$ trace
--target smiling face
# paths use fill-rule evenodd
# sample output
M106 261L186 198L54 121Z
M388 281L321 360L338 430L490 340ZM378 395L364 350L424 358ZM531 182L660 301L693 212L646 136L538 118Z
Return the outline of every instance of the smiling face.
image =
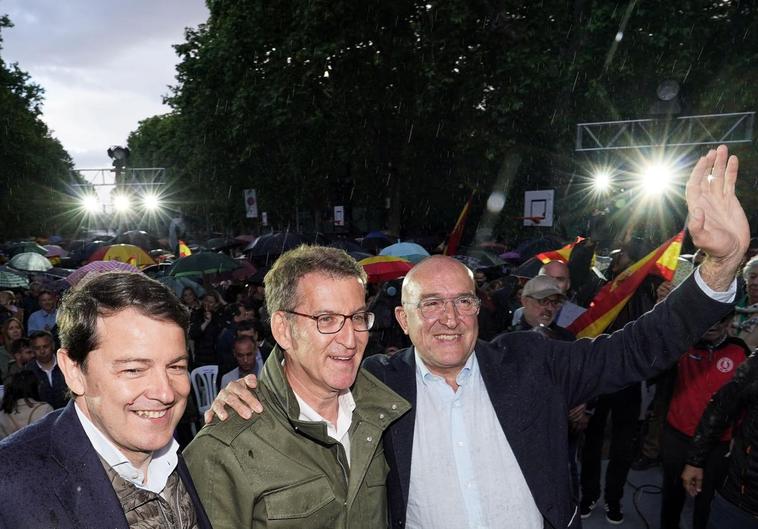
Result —
M278 310L272 317L272 331L277 342L283 348L285 356L285 372L292 389L302 398L309 402L313 398L325 399L351 387L355 380L369 336L368 332L355 331L351 320L347 319L340 331L334 334L323 334L318 331L316 322L306 317L288 314ZM291 309L300 313L317 316L328 313L350 315L365 309L365 289L358 277L333 277L313 271L300 278L297 288L297 305Z
M75 395L75 404L136 468L145 469L154 451L161 449L170 443L175 429L184 411L190 387L184 330L175 323L152 319L129 307L117 313L97 320L98 347L90 352L83 367L70 359L65 349L59 350L58 357L68 386Z
M405 333L409 335L419 355L431 372L444 377L449 380L454 378L463 367L473 351L478 335L478 323L477 314L465 316L459 314L452 303L446 303L444 315L433 318L425 318L417 306L420 301L429 298L453 299L463 295L475 295L474 281L471 272L459 262L451 258L436 256L424 260L413 268L404 281L402 295L403 305L396 308L396 316Z

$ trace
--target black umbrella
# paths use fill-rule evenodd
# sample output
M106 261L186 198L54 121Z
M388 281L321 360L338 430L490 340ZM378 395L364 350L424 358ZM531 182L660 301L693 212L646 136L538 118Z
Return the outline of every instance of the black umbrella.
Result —
M248 245L243 251L246 254L256 257L278 256L286 251L310 242L306 237L300 234L292 232L273 232L275 233L266 234L259 237L253 242Z
M245 246L246 242L230 238L212 238L205 243L205 247L215 252L225 250L231 248Z
M344 250L349 253L354 252L358 252L365 253L364 248L357 242L351 239L343 238L338 238L340 239L335 239L329 242L327 246Z

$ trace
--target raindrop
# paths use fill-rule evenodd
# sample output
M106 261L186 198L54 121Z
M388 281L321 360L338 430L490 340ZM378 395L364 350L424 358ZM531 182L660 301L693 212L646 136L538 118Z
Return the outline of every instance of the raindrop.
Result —
M324 71L323 77L325 78L329 78L330 75L327 69L326 71Z
M624 32L620 31L616 34L615 39L616 42L621 42L621 41L623 38L623 33Z

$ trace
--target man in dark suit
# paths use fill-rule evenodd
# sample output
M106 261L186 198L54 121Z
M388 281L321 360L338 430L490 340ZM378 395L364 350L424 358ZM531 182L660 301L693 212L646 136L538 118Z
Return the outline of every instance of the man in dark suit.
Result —
M107 273L85 282L68 294L57 314L62 347L57 351L58 363L74 398L67 406L0 442L0 529L32 528L85 529L142 527L155 528L210 529L210 525L172 435L186 405L190 389L185 334L189 318L186 310L166 287L140 274Z
M554 341L532 331L498 336L491 345L478 340L478 304L472 273L459 262L443 256L430 257L414 267L403 282L402 305L396 309L396 318L415 346L390 357L376 355L365 360L365 368L413 405L412 410L390 426L382 439L390 471L387 483L392 528L515 527L530 529L576 527L580 524L576 502L570 493L566 417L569 409L599 394L648 378L666 368L719 318L730 311L736 290L734 276L749 240L749 228L743 211L733 192L738 162L722 147L702 158L693 170L687 189L690 232L695 243L710 256L693 276L651 312L615 335L574 342ZM238 399L247 402L255 411L260 409L238 383L216 401L234 405L242 416L249 416ZM220 404L213 409L222 416Z

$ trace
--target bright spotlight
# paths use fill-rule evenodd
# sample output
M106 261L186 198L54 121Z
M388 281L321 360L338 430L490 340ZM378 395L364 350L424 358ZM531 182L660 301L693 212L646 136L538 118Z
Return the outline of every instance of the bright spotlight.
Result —
M129 210L131 204L128 196L126 195L120 194L113 197L113 205L115 210L119 212L125 212Z
M155 211L159 209L161 205L160 199L157 195L150 193L144 195L142 200L144 208L148 211Z
M97 196L92 194L88 194L81 198L81 205L86 212L92 214L99 212L101 210L101 206Z
M592 179L593 186L596 191L601 193L605 192L609 189L611 182L611 176L609 170L598 170L593 174Z
M662 163L649 163L640 174L640 184L644 192L649 195L660 195L665 193L670 186L673 176L673 171L671 167Z

